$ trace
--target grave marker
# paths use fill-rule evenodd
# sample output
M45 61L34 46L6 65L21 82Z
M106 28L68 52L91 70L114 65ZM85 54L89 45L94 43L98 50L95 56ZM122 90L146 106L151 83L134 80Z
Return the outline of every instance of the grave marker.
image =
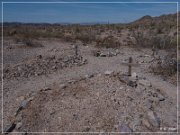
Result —
M136 63L133 63L133 61L132 57L129 57L129 62L127 63L121 63L124 65L128 66L128 76L131 76L132 74L132 67L138 67L140 65Z

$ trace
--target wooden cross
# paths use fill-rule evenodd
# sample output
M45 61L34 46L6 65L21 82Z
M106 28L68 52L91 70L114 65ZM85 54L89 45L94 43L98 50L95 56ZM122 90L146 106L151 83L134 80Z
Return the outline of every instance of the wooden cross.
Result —
M129 57L129 63L121 63L124 65L128 66L128 76L131 76L132 74L132 66L137 67L140 65L136 63L133 63L133 61L132 57Z

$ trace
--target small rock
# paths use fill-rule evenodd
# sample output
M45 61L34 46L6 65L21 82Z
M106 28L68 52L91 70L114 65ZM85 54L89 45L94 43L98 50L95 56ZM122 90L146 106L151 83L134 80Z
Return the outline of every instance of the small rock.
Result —
M91 74L93 75L85 75L85 78L91 78L95 75Z
M123 87L118 88L121 90L125 88Z
M75 83L77 81L75 80L69 80L68 83Z
M147 101L146 99L145 106L147 109L151 109L152 107L152 105L153 101L149 99Z
M135 132L142 123L142 120L138 117L135 117L135 118L133 122L133 129Z
M25 100L21 102L20 107L25 108L26 108L29 101L27 100Z
M20 129L22 127L22 123L20 122L18 122L16 126L17 129Z
M132 79L136 80L137 79L137 75L134 71L131 76Z
M112 71L107 71L109 70L105 71L104 75L105 74L106 75L110 75L114 72Z
M117 49L115 51L117 55L119 53L119 49Z
M35 76L38 76L39 74L35 72Z
M42 58L42 55L38 55L37 58L40 59Z
M22 71L22 68L20 67L18 67L18 71Z
M93 55L97 57L99 57L101 53L99 50L97 51L93 51Z
M120 132L133 132L133 131L127 124L123 123L119 128Z
M144 86L151 87L152 86L150 81L146 80L139 80L139 84Z
M89 132L90 131L90 127L84 127L86 128L82 131Z
M52 69L57 69L57 67L55 66L53 66Z
M48 91L52 89L48 87L47 87L44 88L39 91Z
M100 53L100 57L107 57L107 55L103 53Z
M87 64L88 63L87 59L83 59L82 62L83 64Z
M15 114L15 116L17 116L21 110L26 108L30 100L25 100L23 101L22 101L18 109Z
M67 87L67 85L65 84L61 84L60 87L60 89L63 89Z
M144 55L144 57L152 57L149 55Z
M98 93L97 91L96 96L99 97L100 95L99 91Z
M152 127L151 126L151 125L147 119L143 119L142 124L146 126L148 128Z
M158 118L156 113L152 111L149 111L147 115L148 115L149 121L153 126L158 127L160 126L160 119Z
M22 101L26 98L23 96L18 97L16 100L18 101Z
M128 85L132 87L137 87L137 85L136 81L132 80L129 80Z
M78 120L78 114L73 114L73 119Z
M34 99L33 95L32 97L30 97L26 100L29 102L33 100Z
M165 99L165 98L162 94L158 94L158 97L159 101L164 101Z

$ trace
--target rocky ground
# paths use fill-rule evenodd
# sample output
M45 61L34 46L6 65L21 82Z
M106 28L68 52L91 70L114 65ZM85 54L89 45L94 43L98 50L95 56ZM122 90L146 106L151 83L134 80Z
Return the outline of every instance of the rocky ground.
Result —
M160 76L156 76L150 72L149 68L155 61L151 50L147 49L138 50L124 46L118 49L106 49L96 48L93 44L84 46L81 42L71 43L65 42L55 39L47 40L43 39L38 41L43 45L36 47L25 47L23 45L15 44L12 40L8 39L4 41L4 78L3 101L3 113L4 131L23 132L109 132L177 132L177 89L176 82L169 79L165 79ZM133 57L133 62L139 66L132 67L132 76L127 76L128 67L124 63L128 63L129 57ZM167 52L160 50L157 57L163 57ZM76 45L79 45L76 51Z

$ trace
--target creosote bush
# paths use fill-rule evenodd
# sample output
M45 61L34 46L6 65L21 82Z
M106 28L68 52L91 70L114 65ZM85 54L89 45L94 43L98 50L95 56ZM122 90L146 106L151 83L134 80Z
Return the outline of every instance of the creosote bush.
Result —
M116 38L112 36L107 36L109 37L106 37L102 39L97 39L96 42L96 46L99 47L112 48L116 48L120 47L120 43L118 42L117 38Z
M166 56L162 59L159 59L156 64L157 65L151 66L151 70L154 74L161 75L165 77L167 77L175 75L177 72L177 71L179 72L180 70L178 69L177 68L177 64L180 64L180 61L177 61L176 55L177 57L176 53L172 53Z

